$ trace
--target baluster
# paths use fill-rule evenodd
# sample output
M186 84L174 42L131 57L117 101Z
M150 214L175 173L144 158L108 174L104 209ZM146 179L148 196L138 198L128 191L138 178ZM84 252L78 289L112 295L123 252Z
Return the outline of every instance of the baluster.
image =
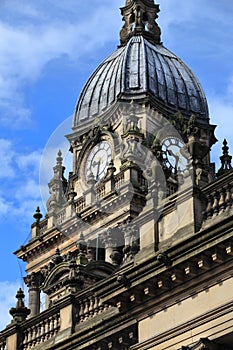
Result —
M80 301L79 305L80 304L79 316L80 322L83 322L84 318L84 306L83 301Z
M32 346L33 332L33 328L30 328L29 331L28 335L30 336L28 337L29 339L28 345L30 349L31 345Z
M85 306L84 313L85 319L86 321L89 317L89 300L87 299L85 299Z
M49 321L48 318L45 322L45 339L48 340L49 338L49 329L50 323L49 325Z
M219 193L216 191L214 194L214 198L213 209L214 215L217 216L219 212Z
M97 315L99 310L99 298L97 297L95 297L94 308L94 315Z
M220 191L219 207L219 212L223 212L224 211L226 207L225 198L225 190L223 187Z
M34 344L34 328L32 325L31 330L31 346L35 345Z
M40 344L41 340L42 332L42 323L41 321L38 325L37 336L37 344Z
M99 313L102 313L104 309L104 306L100 298L99 303Z
M55 318L53 315L51 318L51 336L52 338L55 334L54 323L55 325Z
M212 217L213 213L213 206L212 208L213 203L213 199L211 195L209 195L207 199L208 199L208 202L206 210L206 215L207 219L210 219Z
M41 324L41 343L43 343L45 339L45 331L46 333L45 325L45 321L42 321Z
M32 335L32 345L35 346L36 344L37 329L37 327L35 326L33 326L32 329L33 330Z
M56 314L54 324L55 333L56 335L58 331L60 326L60 314Z
M228 185L226 189L225 201L226 207L227 208L229 208L230 207L232 202L231 197L231 185Z
M27 329L24 333L23 348L25 350L29 349L28 348L28 331Z
M52 317L49 317L48 322L48 335L47 339L50 339L51 338L52 328Z
M94 303L95 301L93 296L91 296L90 299L90 305L89 309L90 317L93 317L94 313Z

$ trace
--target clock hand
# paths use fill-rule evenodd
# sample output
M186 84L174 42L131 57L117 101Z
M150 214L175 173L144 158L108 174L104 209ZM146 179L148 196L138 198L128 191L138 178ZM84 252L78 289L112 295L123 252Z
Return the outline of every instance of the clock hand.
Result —
M97 172L96 179L97 181L99 178L99 173L101 162L101 158L99 159L97 164L98 164L97 168Z
M175 168L176 170L179 162L179 158L180 158L178 154L175 154L172 150L168 150L168 154L173 157L175 158Z

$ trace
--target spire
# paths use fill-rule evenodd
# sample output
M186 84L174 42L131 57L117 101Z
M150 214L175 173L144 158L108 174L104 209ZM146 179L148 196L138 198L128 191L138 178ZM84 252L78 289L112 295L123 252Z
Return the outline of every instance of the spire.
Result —
M221 162L221 167L217 173L217 177L221 176L223 174L230 169L232 169L231 161L233 156L229 155L229 147L226 145L228 144L226 139L225 138L223 142L223 146L222 148L223 154L220 158Z
M124 24L120 32L120 40L122 46L126 45L129 40L132 36L137 36L141 35L145 37L149 41L153 44L161 44L161 31L156 21L158 17L159 5L154 4L154 0L126 0L126 4L125 7L121 8L121 13L123 17Z
M66 191L67 187L67 181L64 176L65 166L64 168L62 161L63 161L62 154L62 153L59 149L56 160L56 165L53 167L54 175L52 179L49 183L48 185L50 194L50 197L47 202L47 206L48 212L52 212L58 208L60 208L65 201L66 201L65 196Z

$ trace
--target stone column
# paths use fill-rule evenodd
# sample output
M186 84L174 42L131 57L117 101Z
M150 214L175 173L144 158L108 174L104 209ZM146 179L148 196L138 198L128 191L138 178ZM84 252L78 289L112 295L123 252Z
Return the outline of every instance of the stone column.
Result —
M32 317L40 313L40 285L41 277L40 273L31 273L33 274L29 275L25 278L25 282L28 287L29 299L28 306L31 311L30 316L31 317Z

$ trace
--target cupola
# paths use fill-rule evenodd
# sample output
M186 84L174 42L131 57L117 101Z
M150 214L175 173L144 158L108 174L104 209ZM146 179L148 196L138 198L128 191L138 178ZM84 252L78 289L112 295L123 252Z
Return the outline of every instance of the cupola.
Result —
M201 123L208 123L209 118L208 107L205 95L201 86L197 78L187 65L176 55L164 46L161 42L161 32L156 20L158 16L159 9L159 5L155 5L153 0L127 0L125 7L121 8L124 24L120 32L120 47L101 63L88 80L81 93L76 106L73 123L73 128L88 125L96 118L107 112L117 102L134 100L139 103L150 103L152 107L159 111L166 117L179 111L188 119L193 113Z

